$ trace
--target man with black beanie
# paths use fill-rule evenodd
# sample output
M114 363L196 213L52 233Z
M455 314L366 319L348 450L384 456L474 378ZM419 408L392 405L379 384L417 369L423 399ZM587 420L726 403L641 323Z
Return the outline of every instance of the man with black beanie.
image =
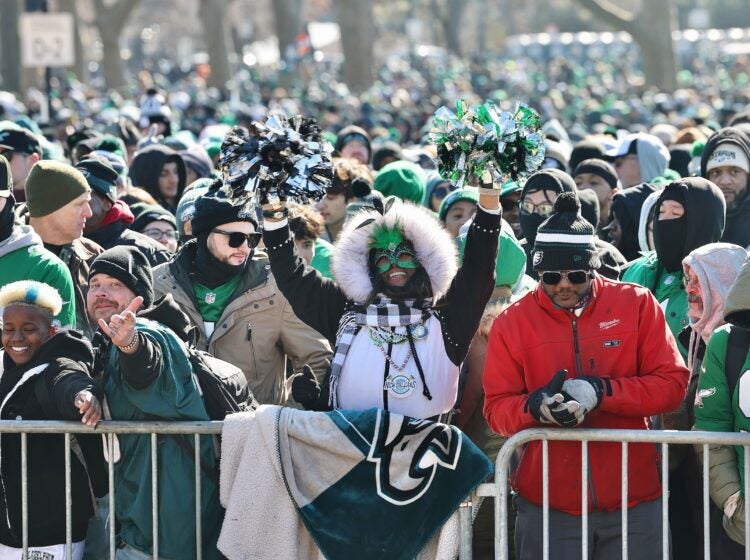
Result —
M249 199L240 200L224 198L218 184L197 200L192 225L193 239L180 248L171 262L158 266L154 271L156 295L171 294L201 332L197 347L241 368L253 393L261 404L288 404L290 396L286 385L286 357L290 358L297 372L305 364L309 364L320 378L324 377L331 353L330 346L321 335L300 321L276 286L266 254L255 250L261 236L257 229L256 208Z
M190 342L191 322L169 295L155 300L151 267L145 256L135 247L118 246L101 253L91 264L87 297L87 309L92 323L100 327L93 340L98 355L96 376L101 377L112 420L147 421L157 417L165 421L209 420L185 347ZM174 438L164 437L159 440L157 459L160 465L169 465L168 476L159 476L159 518L170 518L171 524L159 524L159 553L166 557L197 557L195 529L195 471L192 460ZM143 498L151 482L141 474L151 469L151 442L148 436L131 436L119 438L120 461L115 464L115 514L120 523L119 534L124 542L124 553L131 557L152 555L151 503ZM220 556L216 547L222 517L217 480L201 467L201 513L203 557L217 560ZM205 437L200 443L200 463L208 468L217 468L217 460L211 437Z
M519 205L520 213L519 219L524 238L521 242L527 256L526 274L535 279L539 278L533 266L531 251L535 242L537 229L552 213L554 203L559 195L566 192L577 192L576 186L572 177L565 172L557 169L543 169L531 175L524 185ZM596 236L594 242L599 253L600 261L603 265L601 273L607 277L614 279L618 279L620 269L626 262L617 249Z
M600 222L603 228L610 222L610 210L613 196L620 190L621 186L616 172L612 165L601 159L592 158L582 161L575 169L572 174L574 180L579 191L590 189L595 192L599 201L600 215Z
M716 185L702 177L689 177L667 184L655 204L653 230L655 250L632 262L621 279L647 287L661 304L665 304L665 317L672 333L677 338L682 329L688 325L687 305L687 295L683 285L683 275L682 260L692 251L706 244L718 242L721 238L725 225L726 205L722 193ZM678 342L683 357L687 362L687 350Z
M606 279L595 272L599 266L593 227L580 216L580 207L574 193L566 192L556 198L552 215L538 227L531 260L541 279L538 286L497 317L490 332L483 381L485 395L484 414L491 429L507 437L530 427L571 428L585 423L587 428L647 429L643 418L674 410L683 399L689 376L657 300L644 288ZM575 558L581 555L581 491L586 485L597 506L588 511L589 557L596 560L617 557L621 550L622 520L621 483L612 473L619 473L623 459L618 448L608 443L588 443L588 470L581 468L581 442L547 441L529 443L511 479L517 498L515 551L518 558L542 558L544 506L549 505L548 547L558 558ZM662 491L656 446L632 446L626 460L630 483L628 491L628 542L643 560L661 558L662 515L660 498ZM543 485L542 466L549 452L548 487Z
M88 218L84 227L84 235L106 250L116 246L124 245L137 247L147 258L151 266L156 266L170 260L170 254L161 244L145 235L128 228L134 221L134 216L128 205L117 197L117 186L118 174L108 161L90 154L74 166L82 173L91 189L91 198L89 202L92 215Z
M42 240L29 225L16 225L14 211L15 200L10 166L6 158L0 154L0 287L21 280L35 280L49 285L57 290L63 301L62 309L54 319L56 327L71 327L75 325L75 299L71 274L64 262L43 246Z

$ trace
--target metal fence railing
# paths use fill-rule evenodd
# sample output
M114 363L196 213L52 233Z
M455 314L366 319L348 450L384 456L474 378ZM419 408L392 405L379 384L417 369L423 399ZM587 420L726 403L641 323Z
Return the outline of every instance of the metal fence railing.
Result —
M473 497L459 506L460 538L459 553L462 560L471 558L472 538L472 503L478 498L493 497L495 513L495 558L509 559L508 509L510 460L520 447L532 441L542 441L543 559L549 559L549 500L548 441L581 441L581 475L585 481L588 468L588 444L592 442L618 442L622 444L621 491L623 503L627 503L629 481L627 475L628 445L632 443L653 443L661 446L662 508L662 558L669 558L668 490L669 484L669 446L676 444L699 444L703 446L703 534L704 558L710 558L708 468L709 444L744 446L744 479L750 481L750 433L730 433L592 429L559 429L539 428L522 431L508 439L498 453L494 482L480 484ZM76 434L103 434L109 458L115 456L115 435L138 434L151 436L151 480L153 548L153 558L157 559L159 553L158 532L159 509L157 435L164 434L194 436L196 553L200 560L202 547L201 516L201 480L200 435L220 435L223 422L134 422L112 421L100 422L94 430L78 422L54 421L7 421L0 421L0 434L21 434L22 558L28 558L28 489L27 436L34 434L60 434L65 438L66 558L72 558L71 483L71 468L72 436ZM587 484L582 484L582 558L588 557L588 507ZM114 520L115 480L114 463L108 462L109 515ZM628 508L622 508L622 558L628 558ZM111 521L108 525L109 559L115 559L116 544L115 523ZM745 504L745 536L750 535L750 499ZM750 560L750 546L745 553L746 560Z
M513 456L520 447L532 441L542 441L543 559L549 560L549 498L548 441L581 441L581 476L586 480L588 468L588 443L593 442L618 442L622 444L621 479L621 489L622 503L628 504L628 444L633 443L653 443L661 446L662 512L662 559L670 558L668 511L669 489L669 446L676 444L698 444L703 446L702 481L703 511L703 536L704 558L709 560L711 547L709 518L710 504L708 480L709 474L709 445L716 444L721 445L744 446L744 480L750 480L750 433L726 433L691 431L665 431L594 429L563 429L535 428L522 431L508 439L499 451L496 462L495 482L479 485L476 496L495 498L495 557L504 560L509 559L508 506L510 463ZM588 558L588 484L581 484L582 522L582 558ZM628 508L622 508L622 558L628 558ZM745 534L747 543L750 530L750 500L745 502ZM750 547L745 548L745 559L750 560ZM617 473L613 473L613 484L616 480ZM630 557L638 557L635 551Z

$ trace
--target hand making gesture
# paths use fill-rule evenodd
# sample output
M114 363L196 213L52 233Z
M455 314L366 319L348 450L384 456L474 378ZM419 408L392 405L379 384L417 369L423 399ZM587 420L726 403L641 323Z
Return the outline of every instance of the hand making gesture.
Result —
M138 347L137 340L137 334L135 325L136 317L136 312L144 302L143 297L137 296L122 313L112 315L108 323L103 319L99 319L98 324L102 330L121 351L130 354L134 353Z

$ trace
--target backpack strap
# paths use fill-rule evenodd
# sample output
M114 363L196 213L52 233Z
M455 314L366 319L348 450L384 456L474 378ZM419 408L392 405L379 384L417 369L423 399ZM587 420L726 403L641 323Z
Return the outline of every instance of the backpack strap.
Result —
M731 395L734 391L742 371L743 366L750 348L750 330L733 325L730 326L725 361L725 373L729 389Z

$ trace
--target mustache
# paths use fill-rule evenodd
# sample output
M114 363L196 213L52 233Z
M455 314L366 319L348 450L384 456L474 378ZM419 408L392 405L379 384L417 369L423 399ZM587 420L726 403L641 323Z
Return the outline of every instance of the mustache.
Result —
M699 296L695 294L687 294L687 301L690 303L701 303L703 299Z

